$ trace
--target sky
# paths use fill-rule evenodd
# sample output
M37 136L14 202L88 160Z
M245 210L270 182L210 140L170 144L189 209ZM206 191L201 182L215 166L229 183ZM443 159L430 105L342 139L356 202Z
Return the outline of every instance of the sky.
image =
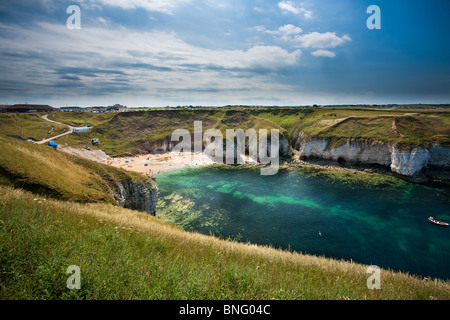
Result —
M112 105L117 103L133 107L192 105L216 106L227 105L296 105L325 104L450 103L450 0L422 0L307 0L303 1L257 0L84 0L75 1L55 0L1 0L0 5L0 104L28 103L33 104L48 104L54 107ZM375 12L366 9L375 4L380 10L380 29L369 29L367 23ZM80 9L79 20L72 10L67 10L73 4ZM80 28L72 28L78 22Z

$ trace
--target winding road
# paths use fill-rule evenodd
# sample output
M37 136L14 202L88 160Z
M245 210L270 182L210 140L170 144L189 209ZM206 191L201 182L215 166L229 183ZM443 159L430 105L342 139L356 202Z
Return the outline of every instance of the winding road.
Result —
M74 127L66 124L62 123L49 119L48 118L48 114L45 115L41 117L41 118L47 121L65 126L69 128L70 129L66 132L53 137L36 142L36 144L44 144L49 142L50 141L58 138L69 134L73 132Z

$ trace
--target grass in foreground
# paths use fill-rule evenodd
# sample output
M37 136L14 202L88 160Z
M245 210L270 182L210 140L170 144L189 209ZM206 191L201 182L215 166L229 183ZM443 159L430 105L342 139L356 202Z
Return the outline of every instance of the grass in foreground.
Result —
M424 280L404 274L382 270L382 290L368 290L366 286L368 275L363 265L281 251L269 248L220 240L216 238L183 231L156 218L143 213L120 208L106 204L82 204L37 198L33 194L9 187L0 187L0 299L446 299L450 298L450 282ZM81 290L71 290L65 288L69 275L65 272L70 265L79 265L81 272Z

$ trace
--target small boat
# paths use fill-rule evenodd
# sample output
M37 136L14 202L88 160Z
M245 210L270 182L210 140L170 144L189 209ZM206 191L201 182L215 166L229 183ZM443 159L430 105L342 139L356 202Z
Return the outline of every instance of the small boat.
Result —
M450 224L448 223L442 222L434 219L434 218L430 216L430 217L427 219L431 222L437 225L443 226L447 226Z

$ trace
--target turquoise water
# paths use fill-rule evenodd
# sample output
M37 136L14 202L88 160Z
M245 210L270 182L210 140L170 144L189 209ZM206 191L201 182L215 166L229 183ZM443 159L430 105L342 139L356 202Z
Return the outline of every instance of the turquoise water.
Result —
M344 259L424 276L450 279L450 228L433 225L426 220L431 215L442 221L450 221L450 188L427 187L406 182L376 186L365 183L339 181L312 175L300 170L284 170L273 176L261 176L259 170L242 168L228 169L213 167L204 167L161 174L157 179L160 191L157 215L186 229L227 238L322 256Z

